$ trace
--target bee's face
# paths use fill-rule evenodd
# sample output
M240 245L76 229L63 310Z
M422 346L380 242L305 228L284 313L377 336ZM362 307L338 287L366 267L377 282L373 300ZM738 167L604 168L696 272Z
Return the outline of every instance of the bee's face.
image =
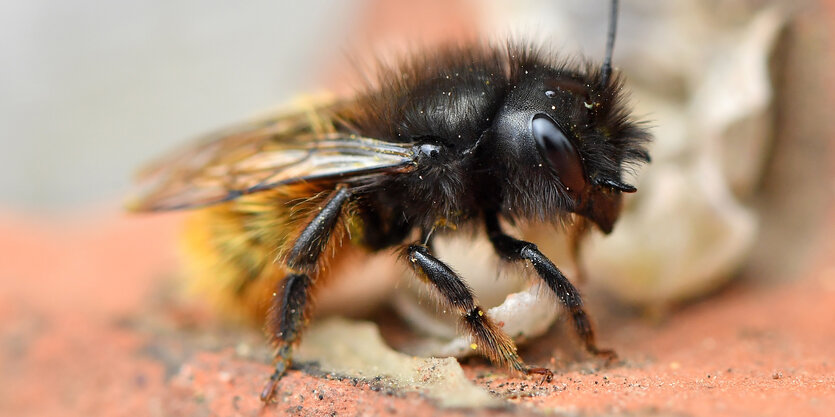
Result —
M533 69L519 70L494 124L496 151L502 153L503 164L518 169L508 169L509 181L518 189L536 187L540 195L540 200L553 205L559 210L577 213L592 220L606 233L611 230L620 210L621 192L633 192L635 188L621 182L622 164L641 157L626 145L634 142L627 139L641 136L644 132L622 118L622 105L612 93L619 85L600 87L594 83L595 74L578 74L556 69ZM550 213L539 208L539 215Z

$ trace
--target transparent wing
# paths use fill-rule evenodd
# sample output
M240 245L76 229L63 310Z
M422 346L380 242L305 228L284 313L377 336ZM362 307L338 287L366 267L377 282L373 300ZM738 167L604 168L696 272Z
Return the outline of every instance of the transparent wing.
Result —
M360 182L376 175L412 170L414 158L411 144L393 143L337 131L324 110L283 115L219 132L206 137L195 146L183 150L148 167L139 174L139 194L128 203L131 210L142 211L171 210L204 206L231 200L243 195L303 182Z

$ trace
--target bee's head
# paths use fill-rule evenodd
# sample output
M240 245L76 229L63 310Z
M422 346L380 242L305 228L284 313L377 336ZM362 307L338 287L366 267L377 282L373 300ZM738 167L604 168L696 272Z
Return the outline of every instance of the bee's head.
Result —
M494 123L495 149L506 168L505 209L518 215L548 217L571 211L593 221L606 233L610 232L620 212L621 194L636 191L635 187L624 182L623 174L632 164L649 161L645 145L650 136L646 130L632 120L623 100L620 79L589 65L582 69L573 68L568 65L554 65L543 61L535 50L510 51L512 64L508 93Z

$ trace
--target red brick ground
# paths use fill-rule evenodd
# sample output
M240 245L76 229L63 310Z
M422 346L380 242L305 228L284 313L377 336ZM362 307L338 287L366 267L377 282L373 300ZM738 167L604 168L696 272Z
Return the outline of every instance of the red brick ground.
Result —
M578 353L573 339L560 326L521 353L529 361L558 371L552 384L510 377L480 360L466 361L464 368L470 378L509 402L506 410L442 411L420 395L391 393L377 384L310 375L292 370L282 382L279 403L263 408L256 396L270 370L268 353L258 330L225 327L174 297L175 245L179 216L127 217L103 209L97 218L47 220L0 214L0 416L283 415L353 415L524 414L553 410L587 415L614 414L720 416L835 416L835 239L824 240L799 278L791 281L750 277L714 296L674 311L657 325L592 298L591 312L598 322L602 345L616 348L624 361L606 368ZM383 333L396 344L407 340L400 326L386 319ZM831 237L835 231L835 210L830 209L829 224L823 226Z
M283 380L279 404L263 409L256 396L268 371L267 354L257 330L220 328L201 315L189 313L170 297L170 279L176 216L125 219L114 216L106 219L39 223L5 217L0 226L0 280L0 415L29 416L94 415L314 415L331 414L434 415L440 411L417 394L395 395L373 384L313 376L294 370ZM479 360L468 361L464 368L476 382L509 399L508 410L481 410L487 414L528 411L539 408L588 414L619 413L703 415L834 415L835 407L835 259L831 238L811 269L798 282L764 285L742 284L676 312L659 325L634 317L620 317L594 305L604 345L617 347L624 362L604 369L579 355L559 328L522 353L530 360L554 368L558 373L552 384L538 385L536 381L508 377ZM389 333L398 326L385 325Z

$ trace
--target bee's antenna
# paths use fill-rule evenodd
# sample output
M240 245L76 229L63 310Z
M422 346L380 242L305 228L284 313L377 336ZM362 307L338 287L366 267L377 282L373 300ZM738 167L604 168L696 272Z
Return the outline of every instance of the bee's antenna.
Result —
M618 5L618 0L612 0L610 12L608 33L606 47L606 51L604 60L601 71L601 86L605 87L607 84L612 71L611 63L615 38L617 25Z

